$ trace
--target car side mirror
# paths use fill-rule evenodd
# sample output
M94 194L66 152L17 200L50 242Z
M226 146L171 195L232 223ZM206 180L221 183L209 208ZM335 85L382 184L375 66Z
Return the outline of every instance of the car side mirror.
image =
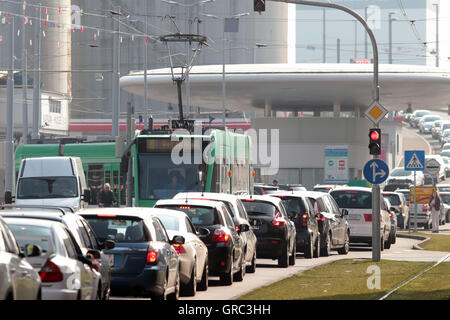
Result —
M170 240L170 244L179 244L181 245L185 243L185 239L184 237L179 235L175 235L171 241Z
M397 213L398 213L398 211L395 207L391 207L390 210L391 211Z
M242 232L246 232L250 230L249 225L245 224L241 224L240 226L239 224L239 231Z
M81 254L79 255L78 256L78 260L84 264L86 264L90 266L92 266L93 263L91 259L88 257Z
M103 246L104 248L104 250L109 250L114 249L116 244L115 243L113 240L106 240Z
M42 251L40 247L36 245L32 244L26 244L24 248L24 256L27 257L36 257L41 255Z
M201 237L205 237L209 235L210 233L209 229L202 227L200 227L197 232L197 235Z
M347 209L341 209L342 216L345 217L343 216L348 216L349 213Z
M99 259L101 258L101 254L99 250L93 249L89 249L86 255L86 256L90 258L91 259Z
M91 191L89 189L85 189L83 192L83 200L86 202L90 202L91 198Z

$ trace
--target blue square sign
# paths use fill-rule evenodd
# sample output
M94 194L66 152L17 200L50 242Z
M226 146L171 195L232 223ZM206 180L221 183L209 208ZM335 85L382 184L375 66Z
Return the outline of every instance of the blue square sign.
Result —
M405 165L405 170L408 171L424 171L425 169L425 152L422 150L408 150L410 151L405 151L404 161Z

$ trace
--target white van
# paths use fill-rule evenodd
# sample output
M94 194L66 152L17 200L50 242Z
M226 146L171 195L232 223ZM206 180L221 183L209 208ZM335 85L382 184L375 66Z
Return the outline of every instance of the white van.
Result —
M80 157L42 157L40 158L28 158L22 160L17 180L15 200L15 205L32 205L53 206L70 207L76 210L83 208L87 208L90 196L90 192L86 186L86 181Z

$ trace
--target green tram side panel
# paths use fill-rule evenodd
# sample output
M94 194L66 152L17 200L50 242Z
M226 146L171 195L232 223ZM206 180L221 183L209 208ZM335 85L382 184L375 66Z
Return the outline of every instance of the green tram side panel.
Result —
M65 145L64 150L64 156L73 156L80 157L83 164L98 163L107 163L111 164L115 163L120 164L121 160L120 158L115 157L115 143L87 143L85 144L69 144Z
M21 161L26 158L48 157L53 156L59 156L59 144L37 144L35 145L21 145L16 149L15 156L15 164L16 172L20 167Z

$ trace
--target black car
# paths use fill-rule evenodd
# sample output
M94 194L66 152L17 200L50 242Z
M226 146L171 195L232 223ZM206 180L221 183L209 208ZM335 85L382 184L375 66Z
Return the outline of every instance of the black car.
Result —
M300 195L298 192L281 192L270 195L281 199L286 210L291 216L291 220L294 222L296 230L296 251L300 251L304 253L304 257L308 259L313 257L316 258L320 256L320 234L313 207L309 199L305 196Z
M134 208L101 208L84 210L79 212L91 225L100 242L104 243L108 240L113 240L116 244L113 249L105 250L105 254L109 256L111 267L111 292L115 295L122 295L150 297L154 300L164 300L166 297L171 300L178 300L180 289L179 256L172 244L184 244L184 238L180 236L175 236L170 240L163 225L155 213L160 209L146 208Z
M257 258L278 259L278 266L286 268L290 265L295 265L296 255L296 233L295 224L290 219L280 198L269 196L257 196L241 196L240 198L244 205L250 220L254 232L257 238Z
M245 224L239 225L238 231L228 210L223 202L217 201L204 200L182 199L171 199L169 200L160 200L155 204L155 208L163 208L185 212L189 217L199 233L200 238L206 245L208 249L208 257L209 275L215 276L219 276L223 284L230 285L235 281L242 281L246 271L244 257L243 243L239 233L249 230L249 226Z
M309 198L314 207L315 214L321 237L321 256L329 256L332 249L337 250L339 254L346 254L349 252L350 236L350 227L345 217L349 212L345 209L340 209L334 198L330 194L321 192L304 192L303 195Z

